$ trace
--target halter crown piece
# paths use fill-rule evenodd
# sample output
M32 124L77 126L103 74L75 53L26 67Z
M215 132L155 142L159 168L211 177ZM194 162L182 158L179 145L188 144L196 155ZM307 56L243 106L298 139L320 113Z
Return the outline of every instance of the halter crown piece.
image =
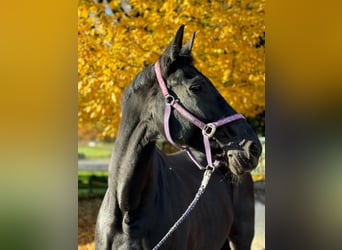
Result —
M164 96L165 100L164 123L164 130L168 141L178 149L185 150L191 159L197 166L199 169L203 170L209 168L213 170L219 166L220 162L216 160L213 163L212 160L211 149L209 139L215 134L216 128L234 121L240 119L246 119L242 114L237 114L231 115L217 121L206 124L201 121L193 115L183 107L177 102L174 96L170 95L161 73L160 65L158 60L154 65L157 78L160 87ZM185 146L181 146L174 142L170 134L169 121L172 107L176 110L185 118L191 122L196 126L202 130L203 140L206 156L207 162L207 166L203 167L195 158L189 148Z

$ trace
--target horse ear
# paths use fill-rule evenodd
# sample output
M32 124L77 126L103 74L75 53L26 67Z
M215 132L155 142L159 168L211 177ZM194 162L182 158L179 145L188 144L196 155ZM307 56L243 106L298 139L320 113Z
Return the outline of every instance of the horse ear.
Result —
M180 54L187 55L191 56L189 55L191 55L191 51L193 46L194 41L196 32L195 31L192 35L192 36L188 42L181 48Z
M182 46L183 37L184 25L181 25L178 29L175 36L173 40L168 46L160 58L162 68L167 68L176 58L180 53Z

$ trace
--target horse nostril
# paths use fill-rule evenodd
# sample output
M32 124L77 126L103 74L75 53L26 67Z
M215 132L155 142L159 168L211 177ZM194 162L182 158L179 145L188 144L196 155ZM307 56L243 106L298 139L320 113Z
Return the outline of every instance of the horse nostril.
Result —
M248 149L251 154L256 157L259 157L261 153L261 147L260 143L255 142L252 142L248 143Z

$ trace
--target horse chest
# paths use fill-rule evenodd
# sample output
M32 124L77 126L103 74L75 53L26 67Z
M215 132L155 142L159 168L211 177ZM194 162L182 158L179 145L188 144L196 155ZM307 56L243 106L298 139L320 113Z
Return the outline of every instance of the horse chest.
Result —
M233 220L233 211L229 188L226 183L222 182L221 178L214 177L205 193L191 213L167 241L165 244L165 249L219 249L223 244L226 239ZM191 201L194 197L195 189L189 187L191 179L186 182L187 186L183 191L176 189L172 191L168 190L164 191L160 196L158 200L158 206L154 208L140 208L140 210L133 214L126 213L123 218L123 232L116 235L114 244L118 249L128 247L126 244L130 244L130 248L134 246L138 249L151 249L165 234L183 213ZM182 183L174 182L182 189ZM194 181L197 187L200 181Z

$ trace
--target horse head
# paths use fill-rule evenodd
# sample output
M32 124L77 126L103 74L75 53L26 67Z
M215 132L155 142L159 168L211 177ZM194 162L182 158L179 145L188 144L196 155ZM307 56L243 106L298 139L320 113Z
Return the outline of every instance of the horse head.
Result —
M167 137L172 137L172 140L181 147L190 147L202 152L207 153L203 141L203 128L191 119L191 115L208 129L207 125L225 118L234 116L237 112L229 105L216 89L208 78L195 68L192 61L191 52L195 36L195 32L189 41L182 47L184 24L178 30L173 40L168 46L158 60L156 68L156 73L159 67L162 80L156 80L164 82L165 87L159 87L157 92L158 100L155 104L155 114L159 131ZM261 153L261 145L256 134L249 124L240 116L240 118L216 127L209 127L210 136L209 141L211 150L210 151L213 158L230 169L233 174L240 175L255 168ZM168 111L164 109L166 105L176 104L189 115L185 115L179 110L172 108ZM165 118L164 112L169 112L169 118ZM167 123L168 128L164 127L165 123ZM166 132L167 128L170 132ZM161 99L164 98L165 102Z

